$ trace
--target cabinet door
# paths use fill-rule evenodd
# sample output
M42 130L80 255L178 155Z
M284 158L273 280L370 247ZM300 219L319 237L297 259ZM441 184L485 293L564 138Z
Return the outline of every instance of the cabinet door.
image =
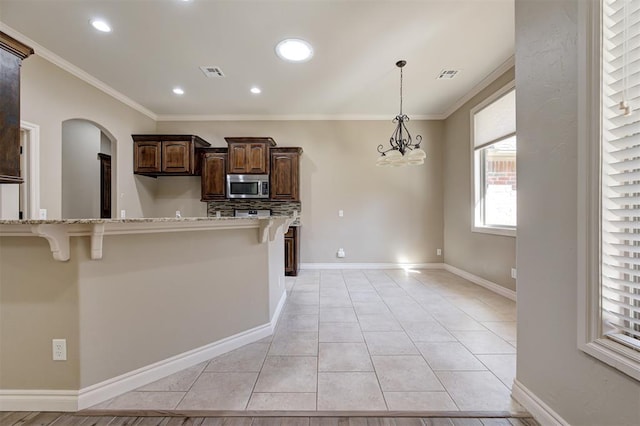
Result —
M246 167L246 173L259 174L266 174L269 172L268 167L268 161L267 148L266 144L262 143L257 143L253 144L249 144L247 147L248 161Z
M33 53L33 49L0 31L0 184L7 183L23 183L20 166L21 161L20 138L20 69L22 61Z
M297 276L298 272L300 236L300 227L290 227L284 237L285 261L285 275L290 276Z
M167 173L191 173L190 162L191 157L190 154L191 141L164 141L162 144L162 172Z
M247 163L247 144L229 144L229 166L228 173L237 174L241 174L246 173Z
M229 144L229 158L228 173L235 174L269 174L269 152L267 143L249 143L235 142Z
M145 141L143 142L134 142L134 173L161 173L161 142L157 141Z
M285 267L284 267L286 275L291 275L294 273L295 257L295 243L294 238L284 238L285 262Z
M299 201L299 154L291 152L271 152L270 198L276 200L280 200Z
M226 193L226 187L225 183L227 154L223 153L204 153L202 157L201 191L202 201L225 199Z

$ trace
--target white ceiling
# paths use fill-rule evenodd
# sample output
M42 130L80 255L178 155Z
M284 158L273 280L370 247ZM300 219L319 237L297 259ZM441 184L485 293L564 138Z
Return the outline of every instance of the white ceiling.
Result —
M416 1L230 0L83 0L0 0L0 21L158 115L307 116L395 116L399 107L399 72L394 63L400 59L408 60L404 72L404 112L412 116L442 116L484 79L514 54L514 0L428 0ZM315 55L309 62L295 64L282 62L273 52L277 42L288 37L304 38L314 46ZM88 23L94 17L106 18L114 29L110 34L98 33ZM203 65L221 67L227 76L222 79L207 79L199 69ZM435 80L442 69L459 69L458 75L452 80ZM185 89L185 96L176 96L171 92L176 85ZM263 93L255 96L248 91L255 84Z

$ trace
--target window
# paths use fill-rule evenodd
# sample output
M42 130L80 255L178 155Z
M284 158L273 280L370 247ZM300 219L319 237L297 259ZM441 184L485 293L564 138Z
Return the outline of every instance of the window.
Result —
M585 61L588 66L585 76L586 85L581 103L587 105L581 116L583 121L580 126L586 143L579 154L579 163L582 169L579 179L584 185L579 192L579 200L585 211L579 221L579 235L583 236L584 250L580 255L579 283L580 292L579 343L581 349L640 381L640 0L602 0L582 7L586 29Z
M472 138L473 201L473 231L515 236L516 222L517 183L516 178L516 124L514 83L512 82L497 93L471 110Z

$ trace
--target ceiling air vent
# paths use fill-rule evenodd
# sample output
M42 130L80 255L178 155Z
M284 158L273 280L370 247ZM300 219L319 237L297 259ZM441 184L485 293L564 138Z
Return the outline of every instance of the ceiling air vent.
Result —
M442 70L437 78L438 79L451 79L455 77L459 71L457 70Z
M214 66L201 66L200 68L203 73L209 78L221 78L226 76L224 74L220 67Z

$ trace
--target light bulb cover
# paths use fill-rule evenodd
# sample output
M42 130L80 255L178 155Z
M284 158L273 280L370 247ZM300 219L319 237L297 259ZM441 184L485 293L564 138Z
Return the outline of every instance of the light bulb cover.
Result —
M286 39L281 41L276 45L275 49L277 56L286 61L293 62L306 62L312 58L314 52L312 46L307 41L300 39L295 39Z
M105 32L107 33L112 31L111 27L110 26L105 20L99 19L92 19L91 21L90 19L90 24L97 30L101 32Z

